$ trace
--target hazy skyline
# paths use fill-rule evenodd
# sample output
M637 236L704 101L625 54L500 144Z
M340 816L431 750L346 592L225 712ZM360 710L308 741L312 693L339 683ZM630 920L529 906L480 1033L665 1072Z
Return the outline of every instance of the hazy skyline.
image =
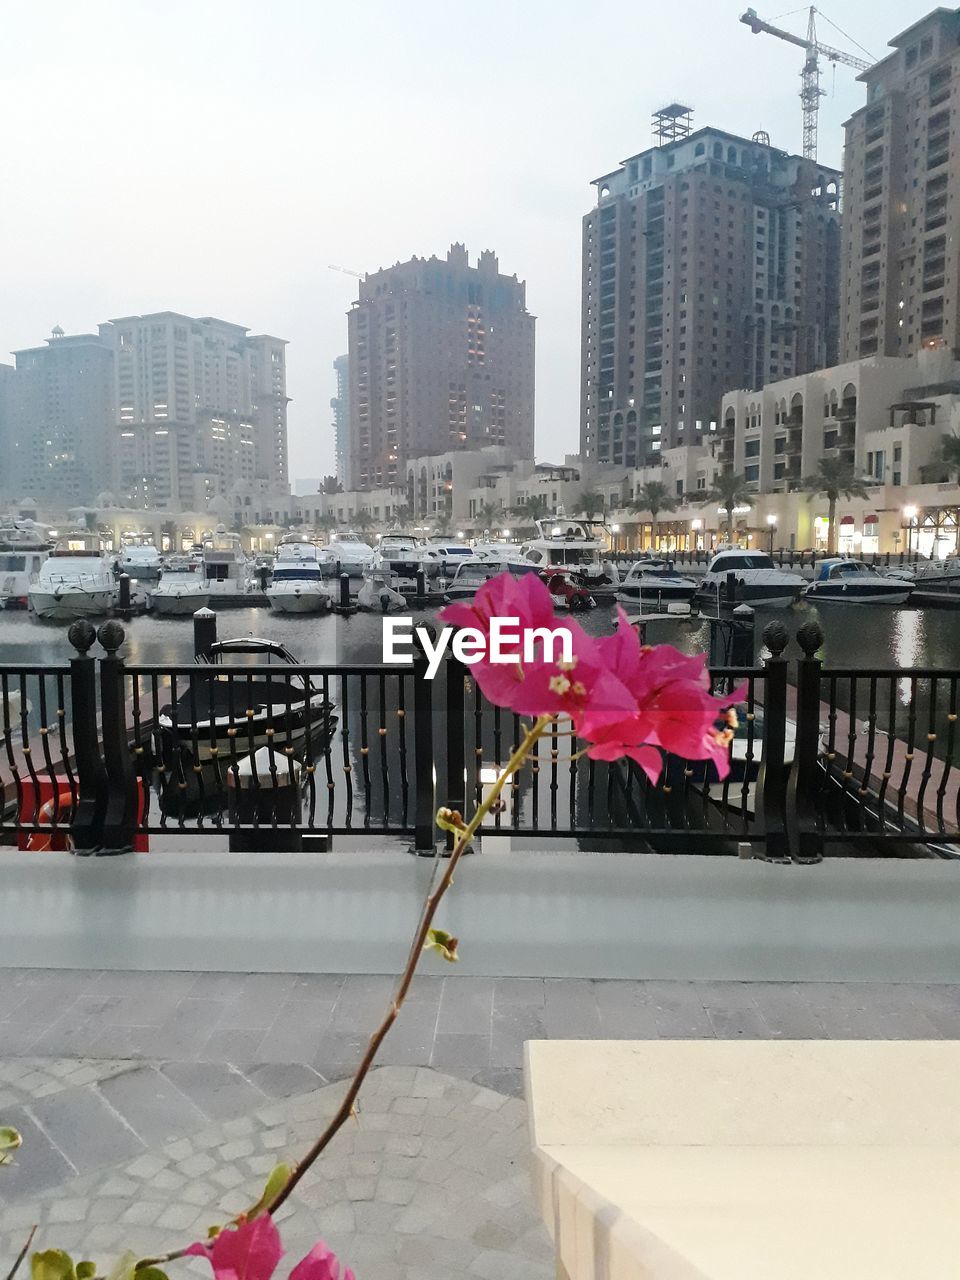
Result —
M579 447L580 221L595 195L589 181L651 144L649 117L654 108L678 98L694 106L694 126L711 124L745 136L764 128L778 148L800 151L799 49L767 36L754 36L737 21L746 4L699 0L675 7L613 1L602 9L561 0L492 1L470 13L432 0L415 0L403 9L375 0L348 10L321 3L184 0L71 3L52 0L42 6L4 5L0 65L0 107L6 126L2 148L0 362L14 349L41 343L58 323L69 333L87 331L111 317L167 309L214 316L287 338L291 479L333 471L332 360L346 349L346 313L358 282L327 264L365 272L416 255L444 254L451 241L464 241L473 260L486 247L497 252L502 270L527 281L527 306L537 317L537 455L554 458ZM835 0L829 16L879 58L889 39L935 6L896 0ZM841 162L843 120L865 100L853 70L824 68L819 158L835 166ZM827 44L858 50L819 15L819 36ZM806 9L776 20L798 34L806 30Z

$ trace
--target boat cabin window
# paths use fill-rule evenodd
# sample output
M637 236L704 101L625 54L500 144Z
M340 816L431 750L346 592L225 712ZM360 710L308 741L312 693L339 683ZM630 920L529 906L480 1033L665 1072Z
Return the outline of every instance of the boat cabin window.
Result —
M26 566L26 557L22 555L5 554L0 556L0 571L11 572L23 571Z
M856 561L846 561L833 566L830 572L830 577L846 577L859 575L865 571L865 567L862 562Z
M745 569L775 569L776 565L768 555L756 553L746 553L734 555L725 555L717 559L712 567L712 571L720 573L730 570Z

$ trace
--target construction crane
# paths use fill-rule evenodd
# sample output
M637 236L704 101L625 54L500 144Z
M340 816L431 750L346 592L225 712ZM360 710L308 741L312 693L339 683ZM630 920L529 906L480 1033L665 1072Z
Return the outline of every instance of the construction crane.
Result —
M767 33L804 49L806 57L801 74L801 99L803 115L803 156L813 160L817 158L819 100L825 94L820 85L820 58L862 71L869 69L872 63L822 43L817 38L815 18L818 10L810 5L807 34L805 38L775 26L759 18L755 9L748 9L740 18L741 23L749 26L754 34Z
M328 264L328 269L355 277L361 280L365 278L364 273L359 272L340 266L332 264Z

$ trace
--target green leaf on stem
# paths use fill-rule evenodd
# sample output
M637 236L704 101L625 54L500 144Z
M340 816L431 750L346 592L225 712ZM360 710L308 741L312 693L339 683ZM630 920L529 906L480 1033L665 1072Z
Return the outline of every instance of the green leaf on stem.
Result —
M292 1174L292 1168L287 1163L279 1163L270 1173L261 1196L254 1206L248 1212L247 1216L250 1221L260 1215L287 1184Z
M22 1145L22 1138L20 1134L15 1128L8 1126L0 1126L0 1165L11 1162L11 1153Z
M436 951L447 961L453 963L459 960L457 950L459 939L439 928L429 928L423 951Z
M87 1260L76 1263L75 1273L78 1280L91 1280L96 1275L97 1269L97 1263Z
M69 1254L61 1250L51 1249L33 1254L31 1261L32 1280L76 1280L76 1274L73 1261Z

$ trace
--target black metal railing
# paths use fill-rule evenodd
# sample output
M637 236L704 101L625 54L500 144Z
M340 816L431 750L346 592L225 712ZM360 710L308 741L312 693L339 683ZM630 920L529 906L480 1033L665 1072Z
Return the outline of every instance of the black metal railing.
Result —
M121 655L124 629L114 620L98 629L78 622L68 632L77 653L68 666L0 666L0 843L101 854L162 845L165 837L226 837L235 849L290 850L349 835L400 837L422 852L435 849L437 801L467 813L484 800L522 737L521 718L485 700L466 668L451 657L433 682L421 655L410 665L126 665ZM799 661L787 658L788 632L775 621L763 630L767 658L757 667L722 655L711 674L715 693L729 693L740 685L739 726L729 748L730 773L721 780L712 764L669 756L656 783L631 759L610 763L589 759L562 719L542 738L484 823L480 837L509 836L522 843L572 839L587 847L722 854L750 852L771 860L809 862L836 855L960 856L959 671L824 669L818 655L824 635L815 621L798 629ZM716 619L716 628L747 626L743 619ZM716 644L713 653L731 655L732 647Z

